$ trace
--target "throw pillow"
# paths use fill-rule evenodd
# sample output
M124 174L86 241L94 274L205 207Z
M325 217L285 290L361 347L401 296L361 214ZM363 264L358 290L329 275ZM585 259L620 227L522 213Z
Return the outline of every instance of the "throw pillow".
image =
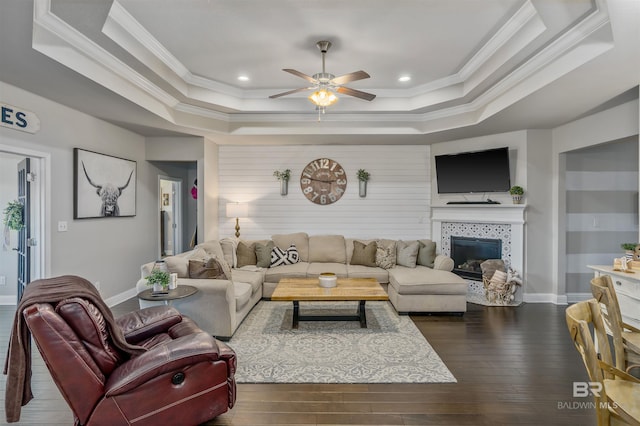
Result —
M283 250L276 246L272 249L271 256L271 260L270 267L285 265L296 264L299 260L299 255L297 250L295 244L291 244L287 250Z
M375 267L376 265L376 259L377 245L375 241L365 244L359 241L354 241L354 247L352 256L350 264L355 265L359 265Z
M384 269L389 269L393 268L396 264L396 242L389 240L377 240L376 261L376 265Z
M408 242L398 241L396 246L397 250L397 258L396 263L399 265L414 268L416 267L417 258L419 249L419 245L418 241Z
M432 268L434 267L434 263L436 256L436 243L430 240L419 240L419 248L417 260L418 265L426 266Z
M255 243L240 241L238 244L236 252L237 254L237 268L249 265L256 265L257 262L255 248Z
M202 279L228 279L222 264L216 258L210 258L206 260L199 260L189 259L189 278Z
M271 253L274 247L273 241L269 241L265 243L261 243L257 242L255 246L256 262L256 266L264 268L269 268L271 261Z

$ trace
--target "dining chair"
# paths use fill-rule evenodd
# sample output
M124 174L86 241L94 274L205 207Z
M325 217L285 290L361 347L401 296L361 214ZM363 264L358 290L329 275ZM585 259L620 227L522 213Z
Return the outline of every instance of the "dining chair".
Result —
M613 366L613 361L608 338L601 312L600 304L595 298L569 306L566 310L566 322L573 342L583 359L590 381L600 384L599 390L592 392L594 399L598 426L608 426L622 424L640 426L640 380ZM591 332L591 327L598 342L597 350Z

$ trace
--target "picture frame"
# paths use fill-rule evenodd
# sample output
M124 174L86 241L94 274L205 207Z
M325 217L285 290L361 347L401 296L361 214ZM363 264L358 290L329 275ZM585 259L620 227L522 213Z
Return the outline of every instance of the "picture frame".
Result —
M74 219L106 218L113 217L132 217L136 215L137 161L135 161L74 147Z

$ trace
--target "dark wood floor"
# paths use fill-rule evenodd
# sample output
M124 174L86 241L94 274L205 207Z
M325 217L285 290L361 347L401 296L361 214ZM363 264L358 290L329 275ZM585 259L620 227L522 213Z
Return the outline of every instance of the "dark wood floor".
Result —
M564 319L565 307L546 304L526 304L516 308L490 308L469 304L469 310L463 317L413 316L413 320L458 380L456 384L361 384L329 385L239 384L237 403L233 410L206 424L211 425L454 425L502 426L513 425L558 425L587 426L596 424L593 409L576 408L578 403L593 402L586 398L572 398L573 381L587 381L585 369L569 338ZM72 425L72 416L52 381L39 355L35 361L33 381L35 397L23 410L20 425ZM13 311L12 307L0 306L0 347L3 365ZM113 308L115 315L137 308L137 301L130 300ZM5 396L5 376L0 376L0 395ZM4 403L0 409L0 424L4 419Z

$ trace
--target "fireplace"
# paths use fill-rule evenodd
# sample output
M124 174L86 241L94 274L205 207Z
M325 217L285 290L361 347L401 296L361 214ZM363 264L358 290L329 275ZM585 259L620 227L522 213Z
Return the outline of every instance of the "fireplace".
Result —
M502 259L502 241L498 239L488 239L469 237L451 236L451 256L454 262L454 268L453 272L462 277L477 280L482 280L482 272L480 266L482 262L488 259Z

